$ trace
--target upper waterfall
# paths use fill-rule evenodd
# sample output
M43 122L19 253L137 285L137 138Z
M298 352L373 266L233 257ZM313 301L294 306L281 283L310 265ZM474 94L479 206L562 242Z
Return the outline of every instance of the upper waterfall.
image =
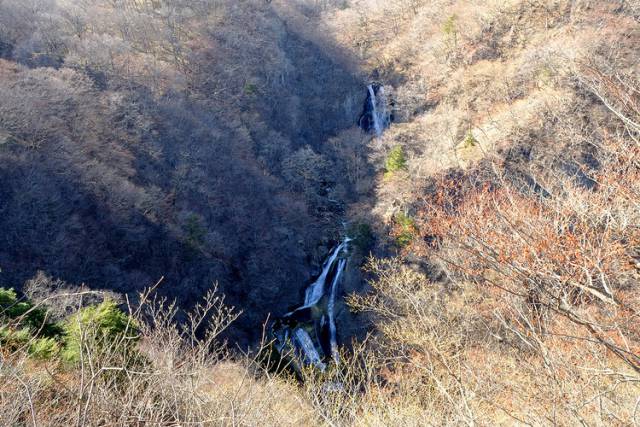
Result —
M368 132L373 130L376 136L380 137L384 131L390 124L392 117L389 107L389 101L387 98L384 86L379 84L369 84L367 87L367 96L362 115L360 117L358 124L362 129Z
M374 129L377 137L381 137L383 129L383 124L379 113L378 112L378 103L373 86L374 85L369 85L368 88L369 95L369 99L371 104L372 113L371 113L373 121Z

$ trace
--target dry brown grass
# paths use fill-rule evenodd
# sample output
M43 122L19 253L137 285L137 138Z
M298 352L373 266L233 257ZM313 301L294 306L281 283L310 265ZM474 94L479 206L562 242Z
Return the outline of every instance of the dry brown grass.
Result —
M143 305L132 311L142 337L136 351L123 358L119 341L107 347L92 345L90 340L83 341L80 361L71 365L56 358L46 361L33 361L24 350L0 353L0 425L58 426L63 425L93 426L116 425L160 425L164 426L203 425L253 426L258 425L312 425L315 418L310 405L303 400L295 384L283 377L275 377L261 367L255 359L248 356L231 358L217 338L235 317L219 297L210 294L188 317L181 327L176 320L177 310L162 300L149 299L149 295L142 296ZM91 330L84 330L82 336L91 337Z
M391 178L380 176L372 216L387 225L395 237L394 216L400 210L416 217L422 234L400 254L412 253L444 267L453 285L436 284L399 261L371 261L373 295L351 301L357 309L376 313L378 334L370 348L376 349L380 387L369 391L363 403L372 425L389 423L394 416L404 424L559 425L628 425L640 422L638 404L640 359L637 284L639 177L637 52L639 31L635 2L502 1L473 2L419 2L417 13L407 13L408 2L358 2L358 7L332 15L340 40L364 58L373 77L393 87L398 119L382 138L370 144L372 163L382 165L389 150L399 145L408 153L408 170ZM475 143L465 143L470 132Z

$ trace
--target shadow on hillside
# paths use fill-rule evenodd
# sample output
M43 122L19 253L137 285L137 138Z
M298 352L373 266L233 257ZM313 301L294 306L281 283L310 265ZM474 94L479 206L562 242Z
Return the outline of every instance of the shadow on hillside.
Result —
M135 170L134 176L118 175L119 187L101 188L88 181L81 169L93 166L74 164L74 157L55 142L35 151L17 144L0 145L0 230L0 286L19 286L39 271L68 283L133 295L165 276L159 293L177 300L181 307L190 308L217 281L228 302L244 312L229 335L241 345L256 343L262 335L262 323L271 315L279 315L300 302L305 287L341 225L345 205L358 198L353 186L346 178L347 162L325 141L356 125L366 94L366 82L307 38L288 28L282 47L294 70L280 86L281 90L244 107L256 110L262 124L246 124L250 137L226 124L230 117L211 112L183 97L179 103L138 98L152 119L154 134L148 133L137 145L125 146ZM330 161L331 176L327 176L322 191L314 195L320 208L309 209L308 195L289 188L283 180L280 163L260 163L260 145L280 143L273 135L284 135L293 152L307 144ZM329 201L328 187L342 187L342 207ZM145 196L145 203L136 203L136 191ZM84 142L73 140L80 151ZM360 156L369 158L363 145Z

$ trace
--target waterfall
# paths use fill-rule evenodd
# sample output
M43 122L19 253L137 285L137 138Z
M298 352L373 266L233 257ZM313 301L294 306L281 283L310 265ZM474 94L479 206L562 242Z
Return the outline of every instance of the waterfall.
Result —
M337 343L337 332L334 313L335 309L335 301L337 293L337 289L341 275L344 270L346 263L346 259L340 259L338 266L331 288L330 299L329 299L327 312L329 320L330 338L330 343L331 353L334 360L337 364L339 361L339 357Z
M371 117L373 120L373 128L376 132L376 136L382 136L382 125L380 122L380 117L378 114L378 109L375 91L373 89L373 85L369 85L369 99L371 102Z
M373 122L373 128L377 137L381 136L384 130L389 124L389 116L387 110L387 102L384 89L384 86L378 86L377 95L374 85L370 84L368 87L370 106L371 118Z
M371 102L371 114L374 126L375 133L378 137L382 135L382 128L377 110L377 102L375 92L372 84L368 86L370 104Z
M348 240L346 240L335 248L329 258L325 261L321 275L317 279L317 280L308 287L305 293L305 298L304 307L309 307L317 303L322 297L325 291L325 283L328 275L336 259L348 243Z
M322 361L320 355L315 346L309 334L303 329L297 328L294 332L294 339L304 358L307 362L313 365L318 367L323 372L326 366Z
M326 361L331 357L337 364L339 360L337 337L337 328L335 318L335 308L339 285L348 260L339 257L347 253L348 244L352 239L346 238L333 249L323 264L321 273L315 281L309 285L305 292L304 304L283 316L275 322L272 332L276 339L276 348L282 353L287 353L292 350L299 355L301 360L322 370L326 368Z

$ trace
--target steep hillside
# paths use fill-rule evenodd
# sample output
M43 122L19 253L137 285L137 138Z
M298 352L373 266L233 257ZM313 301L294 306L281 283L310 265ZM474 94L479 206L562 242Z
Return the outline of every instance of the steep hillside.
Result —
M0 1L0 217L0 423L35 425L325 425L329 426L520 425L637 425L640 419L640 0L239 0ZM336 247L313 288L345 273L335 308L324 289L309 304L302 288L318 271L346 221L350 242ZM329 330L331 347L322 361L313 339ZM268 314L285 314L274 323L283 328L260 328ZM247 353L223 344L228 336L233 344L255 344ZM334 353L333 309L342 351ZM134 293L165 275L157 291ZM220 281L219 294L206 293L213 281ZM23 285L27 296L1 287Z
M311 264L324 254L315 250L321 240L333 237L341 214L340 200L349 199L349 184L341 178L342 161L324 142L339 130L353 126L365 97L359 81L350 71L289 25L265 2L8 2L0 4L2 53L0 88L0 174L2 181L0 212L1 283L18 287L38 271L69 283L131 294L165 276L161 291L188 306L218 281L234 304L246 311L236 327L256 339L269 312L281 312L298 301L300 289L309 278Z
M375 198L362 198L349 212L376 227L381 243L367 270L373 275L371 294L351 298L352 307L369 314L377 333L367 352L380 351L380 380L393 409L380 411L378 403L370 402L371 424L435 424L623 424L637 422L637 376L640 371L640 332L636 320L640 302L637 296L639 278L638 189L639 73L640 24L638 2L513 1L504 2L421 1L391 2L362 1L326 14L325 25L345 47L361 57L369 74L391 94L394 122L384 135L368 143L371 160L378 170Z

